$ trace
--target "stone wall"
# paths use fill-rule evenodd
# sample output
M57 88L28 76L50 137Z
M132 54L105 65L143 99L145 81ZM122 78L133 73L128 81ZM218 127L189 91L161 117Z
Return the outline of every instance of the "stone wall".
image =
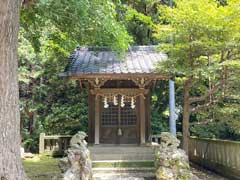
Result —
M220 140L204 139L192 137L189 140L189 160L201 166L203 166L218 173L231 178L231 179L235 179L239 180L240 178L240 142L234 141Z

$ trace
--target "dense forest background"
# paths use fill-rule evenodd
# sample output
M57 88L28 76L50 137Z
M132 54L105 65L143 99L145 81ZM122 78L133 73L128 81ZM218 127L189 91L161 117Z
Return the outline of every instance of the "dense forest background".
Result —
M38 143L39 133L44 132L47 134L73 134L80 130L87 131L88 112L87 99L87 92L81 88L78 82L70 81L59 78L58 74L63 71L69 62L70 53L78 46L107 46L117 53L126 51L129 45L160 45L162 41L155 35L157 30L156 25L160 23L161 15L160 6L169 5L169 0L88 0L40 0L38 1L33 1L22 7L21 12L18 55L19 53L19 69L21 124L22 140L26 149L32 151L37 151ZM224 98L209 109L197 113L191 116L190 129L191 135L202 137L240 140L240 93L235 89L239 89L240 85L237 77L234 77L235 87L228 89L228 94L234 94L234 96ZM159 133L163 131L168 131L168 121L169 117L168 106L168 81L162 81L157 83L155 87L152 91L151 105L152 133ZM176 104L179 111L179 117L177 121L178 131L181 132L182 116L182 103L183 99L182 94L183 88L180 80L176 79ZM191 94L197 94L203 90L207 85L205 81L196 85ZM225 6L228 2L219 0L219 6Z

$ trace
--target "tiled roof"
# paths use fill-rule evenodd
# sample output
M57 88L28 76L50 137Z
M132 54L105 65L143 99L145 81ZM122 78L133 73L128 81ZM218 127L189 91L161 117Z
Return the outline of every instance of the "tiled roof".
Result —
M96 49L88 47L78 48L71 56L71 60L65 72L60 75L62 76L69 76L89 74L145 74L155 73L156 68L156 64L167 59L166 55L155 51L155 46L132 46L129 50L124 56L117 55L110 51L106 48Z

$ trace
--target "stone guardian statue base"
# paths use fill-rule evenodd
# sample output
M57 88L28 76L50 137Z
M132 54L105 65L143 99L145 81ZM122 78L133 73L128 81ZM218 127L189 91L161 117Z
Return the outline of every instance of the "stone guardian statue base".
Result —
M178 149L180 142L177 138L170 133L166 132L163 132L160 137L161 139L161 143L158 150L157 149L156 158L156 176L157 180L200 180L199 178L192 173L190 169L188 157L183 149Z
M66 151L67 155L68 156L60 160L59 165L61 170L63 174L61 179L64 180L92 180L92 165L90 157L90 153L87 147L87 142L85 141L86 133L82 132L78 132L77 134L73 136L70 142L70 148Z

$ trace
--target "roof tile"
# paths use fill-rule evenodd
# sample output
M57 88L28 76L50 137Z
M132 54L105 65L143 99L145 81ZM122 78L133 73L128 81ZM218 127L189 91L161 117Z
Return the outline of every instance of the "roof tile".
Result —
M155 52L155 46L132 46L129 50L124 56L116 55L112 52L106 49L107 48L99 49L88 47L82 48L78 48L78 50L72 53L70 57L71 61L68 67L65 72L65 73L73 75L90 74L116 74L139 73L155 73L156 65L158 63L166 60L166 54Z

